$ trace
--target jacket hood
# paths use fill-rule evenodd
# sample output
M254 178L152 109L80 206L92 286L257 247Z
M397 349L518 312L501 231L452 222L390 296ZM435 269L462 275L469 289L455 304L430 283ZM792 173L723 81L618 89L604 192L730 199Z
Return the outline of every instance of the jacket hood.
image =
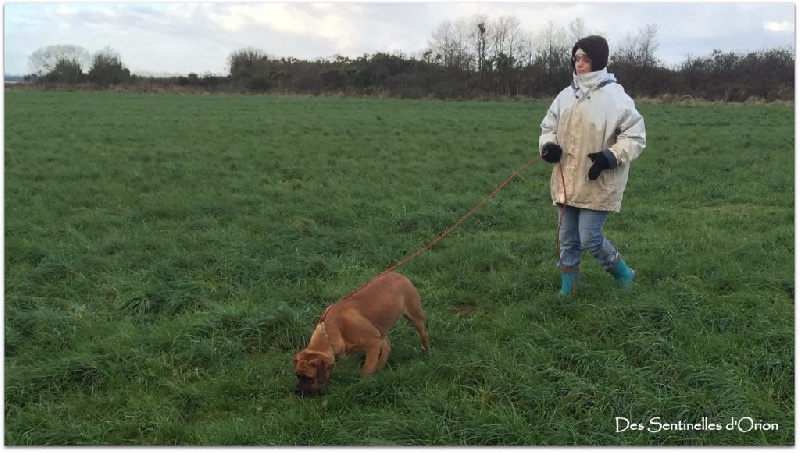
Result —
M581 91L581 93L587 93L593 90L598 89L610 83L613 83L617 81L614 74L608 73L607 67L600 70L580 75L573 73L573 77L572 88L576 91Z
M596 71L607 67L609 52L609 48L606 39L598 35L592 35L579 39L572 48L572 55L573 67L574 69L575 56L578 49L580 49L587 53L592 61L592 69Z

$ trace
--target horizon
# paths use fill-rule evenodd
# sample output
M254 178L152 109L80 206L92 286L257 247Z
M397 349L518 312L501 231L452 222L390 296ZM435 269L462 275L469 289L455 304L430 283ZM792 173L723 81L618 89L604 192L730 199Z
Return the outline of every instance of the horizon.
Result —
M715 49L738 54L780 48L795 49L795 5L791 3L605 3L594 2L503 3L222 3L23 3L5 4L3 74L24 76L33 73L28 57L37 50L52 45L77 45L93 54L107 47L119 54L124 65L134 74L145 76L218 75L228 75L227 56L246 47L258 48L274 58L289 57L310 61L342 55L354 59L364 55L401 53L407 57L420 56L430 45L437 28L447 22L467 22L482 15L491 21L507 18L517 19L523 37L531 39L551 27L564 34L573 21L583 21L585 33L600 33L609 40L611 54L646 25L657 25L658 31L654 55L664 67L671 68L690 58L711 55Z

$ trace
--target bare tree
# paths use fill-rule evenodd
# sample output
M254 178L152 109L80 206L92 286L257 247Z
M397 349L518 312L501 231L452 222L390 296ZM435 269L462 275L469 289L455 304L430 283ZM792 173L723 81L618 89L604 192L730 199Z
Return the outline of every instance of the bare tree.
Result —
M51 45L37 50L29 56L29 68L33 74L40 76L46 75L50 73L58 67L63 68L67 62L72 69L77 68L81 71L91 63L91 57L89 51L82 47L74 45Z
M477 44L478 49L477 54L478 72L483 73L485 69L486 61L486 22L479 22L477 26L479 33Z
M496 58L501 54L514 60L521 51L521 42L523 38L522 26L520 21L516 17L510 16L502 16L494 22L492 37L493 51L492 57Z
M550 20L547 26L536 34L535 40L538 48L536 59L537 63L545 69L546 73L552 74L569 65L571 45L564 30L556 25Z
M658 24L648 24L639 29L639 59L643 68L650 68L656 66L657 62L655 56L655 52L659 46L657 39L659 28Z
M535 38L533 34L529 32L521 32L518 43L517 57L518 65L522 67L528 67L534 64L536 53L536 49Z
M471 20L462 18L455 22L445 21L439 25L429 41L429 48L432 52L434 61L446 67L467 70L475 70L473 63L477 55L470 52L471 48L475 48L477 41L475 37L478 33L476 25L480 22L476 17Z
M566 38L568 42L575 43L580 39L589 35L585 23L582 18L577 18L568 24L567 30L567 34Z
M636 66L637 50L638 44L637 37L633 35L629 32L617 46L610 59L614 64L626 64L632 66Z
M492 70L491 64L500 54L504 54L505 58L515 59L516 55L525 51L529 44L523 41L525 37L520 21L516 18L511 16L504 16L496 20L490 20L486 14L477 14L469 18L462 18L454 22L446 21L440 24L429 41L429 49L433 57L443 65L449 67L457 67L467 70L476 70L480 73Z
M491 33L489 19L485 14L479 14L464 22L468 30L467 35L468 42L471 44L477 71L483 74L487 69L487 54L486 50L487 38L487 33Z
M429 41L429 46L435 61L445 67L459 67L461 63L461 58L463 57L464 49L461 38L454 23L449 21L443 21L437 28L432 35Z
M635 35L628 33L614 53L613 61L617 64L624 64L632 67L645 68L651 68L657 65L658 61L655 57L655 52L658 47L657 36L659 28L656 24L648 24L639 29L638 33Z

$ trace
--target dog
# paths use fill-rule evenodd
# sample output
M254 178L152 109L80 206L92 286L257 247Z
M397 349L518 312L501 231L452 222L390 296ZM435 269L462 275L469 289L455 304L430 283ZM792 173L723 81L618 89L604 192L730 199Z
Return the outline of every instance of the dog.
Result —
M418 292L408 278L401 274L390 272L374 280L353 294L327 308L318 322L306 348L298 353L293 360L297 379L296 392L304 396L317 396L330 378L331 371L337 359L341 359L349 352L365 352L363 376L368 377L385 365L391 349L387 336L388 332L402 315L413 324L420 336L423 350L427 352L430 348L423 310Z

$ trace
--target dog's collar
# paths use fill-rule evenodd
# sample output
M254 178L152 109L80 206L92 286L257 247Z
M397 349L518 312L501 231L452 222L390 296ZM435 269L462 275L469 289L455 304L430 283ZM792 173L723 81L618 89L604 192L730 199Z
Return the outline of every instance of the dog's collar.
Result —
M331 347L333 354L335 360L336 358L336 351L333 343L329 335L328 335L326 327L325 328L324 315L322 320L320 322L323 334Z
M331 309L333 305L329 305L324 311L319 320L319 323L324 323L329 310Z

